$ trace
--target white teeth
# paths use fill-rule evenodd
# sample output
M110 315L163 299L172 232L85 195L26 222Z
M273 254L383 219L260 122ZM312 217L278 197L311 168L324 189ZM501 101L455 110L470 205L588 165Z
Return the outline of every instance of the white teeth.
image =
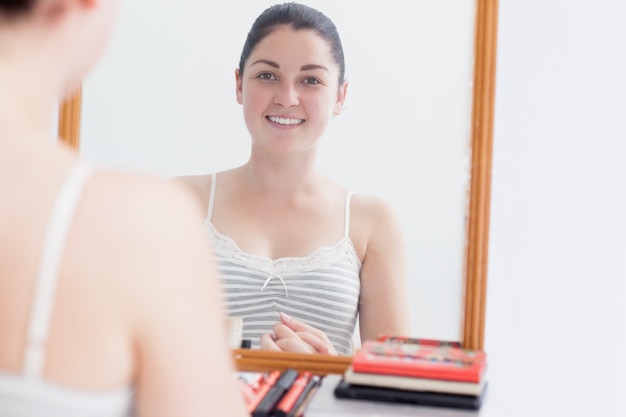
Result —
M285 118L272 116L268 116L268 120L275 123L283 125L295 125L300 124L304 122L305 121L301 119L289 118Z

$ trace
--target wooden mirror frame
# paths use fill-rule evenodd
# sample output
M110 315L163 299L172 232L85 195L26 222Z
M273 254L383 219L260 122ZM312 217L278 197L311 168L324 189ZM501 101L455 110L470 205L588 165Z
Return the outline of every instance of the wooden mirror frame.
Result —
M474 76L471 124L471 141L472 151L467 224L466 222L467 238L465 252L464 308L463 312L461 340L464 347L471 349L483 349L484 337L490 204L491 172L495 91L495 78L498 0L476 0L474 55ZM240 349L233 351L239 370L262 371L291 367L311 370L320 375L331 373L342 373L350 362L350 357L327 357L320 355L291 354ZM78 151L80 140L81 91L80 90L61 104L59 119L59 136L61 141Z

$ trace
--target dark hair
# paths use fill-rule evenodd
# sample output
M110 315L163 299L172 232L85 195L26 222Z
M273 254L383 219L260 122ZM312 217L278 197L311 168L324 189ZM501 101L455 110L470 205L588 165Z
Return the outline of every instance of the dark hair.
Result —
M336 26L329 18L319 11L299 3L290 2L271 6L261 13L254 22L247 36L239 62L239 72L243 74L244 65L255 47L278 26L287 25L296 31L306 29L312 30L329 43L334 60L339 68L339 85L343 85L345 74L345 65L342 44Z
M10 18L19 16L30 12L37 0L0 0L0 18L3 15Z

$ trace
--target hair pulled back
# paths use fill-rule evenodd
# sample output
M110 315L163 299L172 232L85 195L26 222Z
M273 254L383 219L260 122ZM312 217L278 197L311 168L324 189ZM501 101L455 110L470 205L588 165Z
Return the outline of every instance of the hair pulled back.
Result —
M0 0L0 17L12 18L28 14L33 8L37 1L38 0Z
M239 71L242 75L245 64L256 45L272 32L276 27L286 25L296 31L301 30L311 30L315 32L329 44L333 58L339 68L339 85L343 85L345 74L345 68L344 55L341 41L335 25L327 16L317 10L302 4L291 2L271 6L261 13L254 22L247 36L239 62Z

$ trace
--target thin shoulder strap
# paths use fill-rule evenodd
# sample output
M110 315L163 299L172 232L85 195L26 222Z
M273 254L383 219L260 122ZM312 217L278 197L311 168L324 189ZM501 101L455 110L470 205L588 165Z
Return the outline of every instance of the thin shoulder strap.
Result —
M213 208L214 204L215 196L216 182L216 178L217 174L214 172L211 176L211 186L207 211L207 215L206 220L211 221Z
M42 375L51 318L54 302L59 271L63 255L68 232L78 203L85 184L94 171L94 167L86 161L80 160L69 172L60 189L55 201L50 217L44 241L41 262L36 282L33 302L28 330L28 337L25 355L24 372L27 376L38 378Z
M348 192L347 196L346 197L345 207L344 226L344 235L345 237L349 237L350 224L350 207L351 197L353 193L354 192Z

